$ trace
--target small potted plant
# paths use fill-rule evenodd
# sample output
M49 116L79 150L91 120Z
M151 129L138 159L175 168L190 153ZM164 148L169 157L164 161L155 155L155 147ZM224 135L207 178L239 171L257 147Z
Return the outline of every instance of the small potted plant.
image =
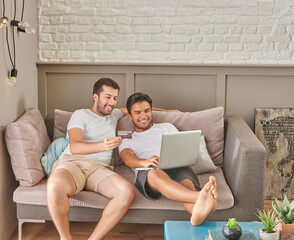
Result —
M223 226L222 232L226 239L232 240L236 240L240 238L242 234L242 230L240 226L237 223L236 219L234 218L230 218L227 224Z
M267 212L258 210L258 214L254 214L261 220L257 223L261 223L263 225L260 229L260 240L278 240L279 238L279 230L278 232L275 228L276 226L279 222L276 218L276 213L272 210Z
M278 224L277 228L280 232L281 236L282 235L286 233L293 233L294 235L294 202L293 200L291 204L287 197L285 194L284 200L282 202L276 199L272 202L272 206L275 212L277 213L278 217L280 223Z

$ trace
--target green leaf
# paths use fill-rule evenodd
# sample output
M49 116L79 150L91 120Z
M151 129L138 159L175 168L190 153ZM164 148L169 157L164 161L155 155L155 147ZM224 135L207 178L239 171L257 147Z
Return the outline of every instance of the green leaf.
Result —
M275 199L278 211L280 211L280 208L281 210L284 206L283 203L276 199Z
M290 205L290 209L293 210L294 210L294 201L293 199Z
M286 207L289 207L290 205L290 203L286 195L285 194L284 201L283 202Z

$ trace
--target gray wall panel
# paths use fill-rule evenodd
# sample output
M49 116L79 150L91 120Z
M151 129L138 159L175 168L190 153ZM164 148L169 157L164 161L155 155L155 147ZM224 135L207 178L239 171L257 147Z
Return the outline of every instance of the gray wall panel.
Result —
M257 107L264 107L268 108L275 107L289 107L294 108L294 76L256 76L252 75L244 76L232 75L227 77L226 106L226 115L238 115L242 116L252 129L254 129L254 109Z
M216 105L216 75L197 75L175 74L171 75L167 74L137 74L135 77L135 91L149 94L153 101L154 106L167 109L177 109L183 111L197 111L215 107Z
M107 74L85 73L47 73L47 109L48 113L53 112L55 108L68 111L73 111L77 109L84 108L88 108L92 106L93 100L92 96L93 86L97 80L103 77L109 77L115 80L119 84L121 88L120 95L118 102L117 107L123 107L124 105L126 82L125 78L125 74Z

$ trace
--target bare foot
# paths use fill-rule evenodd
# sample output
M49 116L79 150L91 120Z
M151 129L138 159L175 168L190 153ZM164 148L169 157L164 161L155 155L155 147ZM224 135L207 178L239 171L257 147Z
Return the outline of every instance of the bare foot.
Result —
M214 187L214 191L211 191L215 199L217 199L218 195L217 194L217 187L216 180L214 176L210 176L209 178L209 182L211 182Z
M205 184L202 190L200 191L199 196L194 206L192 211L192 215L190 221L192 225L196 226L201 224L210 212L214 212L216 210L217 204L217 192L215 186L216 186L215 179L212 175L209 179L209 182Z

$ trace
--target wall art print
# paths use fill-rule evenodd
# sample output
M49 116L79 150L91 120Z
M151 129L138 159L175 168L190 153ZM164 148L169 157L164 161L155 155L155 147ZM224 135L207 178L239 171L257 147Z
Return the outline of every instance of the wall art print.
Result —
M255 108L255 134L265 147L267 152L266 169L266 184L265 199L276 199L274 198L282 199L286 193L288 199L294 199L294 181L293 177L294 173L294 109L290 108Z

